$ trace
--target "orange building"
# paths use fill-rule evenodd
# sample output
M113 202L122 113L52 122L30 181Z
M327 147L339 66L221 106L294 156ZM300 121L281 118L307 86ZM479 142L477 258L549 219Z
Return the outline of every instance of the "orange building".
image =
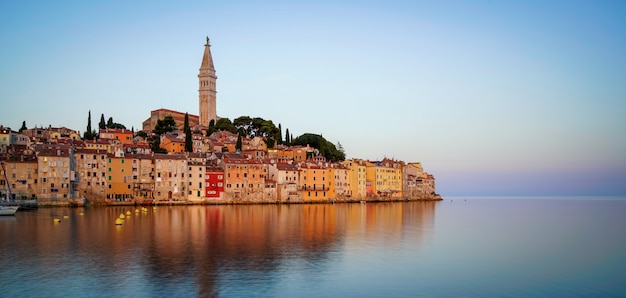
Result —
M237 159L225 158L224 161L225 165L224 180L225 187L224 189L227 199L249 201L262 200L265 186L265 181L268 176L268 166L260 161L259 160Z
M112 154L107 155L106 184L107 182L106 195L107 199L114 201L131 201L133 192L132 186L133 184L132 163L132 159L127 159L124 157L117 157Z
M278 154L278 158L281 159L288 160L292 160L296 162L302 162L306 160L307 158L307 153L312 151L315 150L311 147L307 146L306 147L302 146L295 146L293 147L289 147L279 151Z
M179 138L169 135L165 135L162 139L161 143L161 147L166 150L170 153L181 153L185 152L185 140L181 138Z
M301 196L304 201L327 201L330 197L330 182L327 178L328 174L328 169L320 165L307 163L302 165L300 168L300 181Z
M105 129L100 129L99 133L100 139L110 141L108 142L115 141L125 144L129 144L133 142L133 134L131 130L123 129L113 129L107 128Z

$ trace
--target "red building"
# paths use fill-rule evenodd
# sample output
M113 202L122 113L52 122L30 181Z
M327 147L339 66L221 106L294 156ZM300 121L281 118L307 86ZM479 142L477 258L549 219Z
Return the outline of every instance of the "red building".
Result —
M220 198L224 190L224 170L217 167L207 167L205 177L205 186L206 184L205 193L207 198Z

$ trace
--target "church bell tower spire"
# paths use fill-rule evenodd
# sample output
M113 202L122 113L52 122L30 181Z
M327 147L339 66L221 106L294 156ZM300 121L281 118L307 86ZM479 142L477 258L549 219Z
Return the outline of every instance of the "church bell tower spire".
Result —
M210 43L207 35L204 53L198 75L199 81L199 123L201 126L208 127L210 120L217 120L216 107L216 82L217 78L210 49Z

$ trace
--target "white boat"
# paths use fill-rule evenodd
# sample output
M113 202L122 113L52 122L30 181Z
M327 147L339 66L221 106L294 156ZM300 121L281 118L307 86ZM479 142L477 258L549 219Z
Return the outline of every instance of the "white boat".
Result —
M10 216L15 215L15 214L19 208L19 206L1 206L0 204L0 216Z

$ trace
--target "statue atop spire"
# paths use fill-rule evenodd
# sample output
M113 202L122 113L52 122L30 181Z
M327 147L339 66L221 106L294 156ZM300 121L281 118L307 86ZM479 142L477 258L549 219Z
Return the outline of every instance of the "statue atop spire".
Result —
M209 37L207 35L206 40L206 45L210 45L209 41Z

